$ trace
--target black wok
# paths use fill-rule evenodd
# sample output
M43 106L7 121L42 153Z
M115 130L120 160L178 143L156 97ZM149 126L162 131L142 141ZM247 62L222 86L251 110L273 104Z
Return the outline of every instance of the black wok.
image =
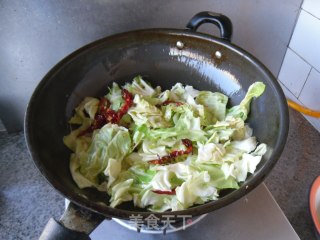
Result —
M70 151L63 145L62 138L70 132L70 128L67 122L71 116L74 109L85 96L102 96L114 81L122 84L132 80L134 76L140 74L155 86L160 85L163 89L172 87L176 82L191 85L200 90L220 91L230 97L230 105L237 104L244 96L249 86L256 81L263 81L266 86L266 91L262 96L252 102L249 122L258 140L267 144L269 148L254 174L248 177L238 190L223 192L220 199L182 211L170 212L173 216L182 215L190 215L194 216L206 213L225 206L245 195L263 181L280 156L286 141L288 129L288 109L282 90L274 77L257 59L242 49L230 43L232 32L232 26L230 20L225 16L209 12L203 12L194 16L188 24L186 29L151 29L128 32L110 36L87 45L68 56L56 65L43 79L39 84L31 97L27 110L25 121L25 135L29 150L36 165L52 186L73 203L68 211L59 222L51 219L42 235L43 239L68 238L77 234L76 239L87 239L87 236L103 218L114 218L128 219L131 214L139 214L146 218L151 213L144 209L135 208L131 203L125 203L115 209L108 206L108 196L93 189L79 189L73 180L69 171L69 161ZM197 27L207 21L220 27L220 38L196 32ZM66 230L63 225L74 230L85 232L82 234L72 231ZM162 213L153 213L161 219Z

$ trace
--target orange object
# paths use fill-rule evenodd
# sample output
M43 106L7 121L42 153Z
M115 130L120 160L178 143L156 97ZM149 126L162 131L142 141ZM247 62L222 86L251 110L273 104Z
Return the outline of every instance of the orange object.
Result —
M320 228L319 209L319 205L320 199L319 201L320 182L320 176L318 176L314 181L311 187L309 197L309 207L312 219L314 223L318 236L320 236Z
M304 114L307 115L318 118L320 118L320 111L315 111L308 108L306 108L288 99L287 100L288 106L295 110Z

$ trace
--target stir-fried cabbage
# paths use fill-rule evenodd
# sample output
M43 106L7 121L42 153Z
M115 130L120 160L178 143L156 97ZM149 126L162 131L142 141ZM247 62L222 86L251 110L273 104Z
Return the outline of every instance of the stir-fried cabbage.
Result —
M115 207L126 201L133 201L135 206L149 209L153 211L180 210L188 208L196 204L202 204L208 201L217 200L222 189L237 189L246 179L248 175L254 173L263 156L267 150L266 144L258 143L251 129L245 121L248 117L251 100L260 96L265 91L265 85L259 81L250 86L246 95L239 105L227 108L228 97L222 93L207 91L199 91L190 86L184 86L179 82L170 89L162 92L160 87L154 88L141 77L137 76L132 82L120 87L115 82L102 100L89 97L85 98L75 110L75 114L68 122L79 127L63 138L65 145L72 150L70 161L70 169L74 180L80 188L93 187L110 195L110 206ZM127 110L116 123L117 111ZM123 91L130 93L133 99L124 99ZM105 122L101 126L101 117ZM123 106L129 102L127 109Z

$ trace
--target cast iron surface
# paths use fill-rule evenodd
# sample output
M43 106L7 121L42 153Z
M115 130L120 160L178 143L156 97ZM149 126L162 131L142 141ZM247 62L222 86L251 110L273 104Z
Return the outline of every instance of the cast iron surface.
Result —
M105 38L88 45L71 54L60 62L45 76L36 89L30 101L27 111L25 123L25 132L29 150L36 165L52 186L68 199L84 207L107 216L128 219L131 214L140 214L146 218L151 213L144 209L134 208L132 203L125 203L115 209L108 206L109 198L105 193L101 193L93 189L79 189L73 180L69 171L69 157L71 152L63 145L62 138L70 132L70 128L67 122L72 114L74 109L85 96L101 96L106 93L107 89L114 81L120 84L130 81L139 73L154 86L160 85L164 89L170 88L177 82L191 85L200 90L221 91L230 97L229 105L237 104L242 99L250 85L256 81L262 81L267 85L266 90L262 97L252 102L249 121L258 140L267 144L270 148L259 165L256 172L247 179L238 190L223 193L220 199L182 211L171 212L175 215L200 215L222 207L238 199L250 191L260 183L273 167L280 155L285 144L288 130L288 110L282 90L272 75L259 61L243 50L221 39L206 35L185 30L169 29L150 29L124 33ZM184 42L184 47L180 50L176 46L177 41ZM221 58L216 58L218 50L221 54ZM160 213L154 213L158 217L162 218Z

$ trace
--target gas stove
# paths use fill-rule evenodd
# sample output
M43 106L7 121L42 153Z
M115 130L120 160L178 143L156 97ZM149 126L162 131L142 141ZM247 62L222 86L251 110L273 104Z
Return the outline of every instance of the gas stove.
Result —
M120 240L137 239L141 240L148 239L159 239L174 240L181 239L185 240L194 239L251 239L268 240L272 239L291 240L295 240L300 239L283 213L264 183L263 183L247 195L235 202L225 207L208 214L203 215L193 218L186 216L179 223L171 224L165 227L153 228L149 226L142 225L138 227L134 224L131 219L127 221L118 219L106 220L101 223L90 235L92 240Z

